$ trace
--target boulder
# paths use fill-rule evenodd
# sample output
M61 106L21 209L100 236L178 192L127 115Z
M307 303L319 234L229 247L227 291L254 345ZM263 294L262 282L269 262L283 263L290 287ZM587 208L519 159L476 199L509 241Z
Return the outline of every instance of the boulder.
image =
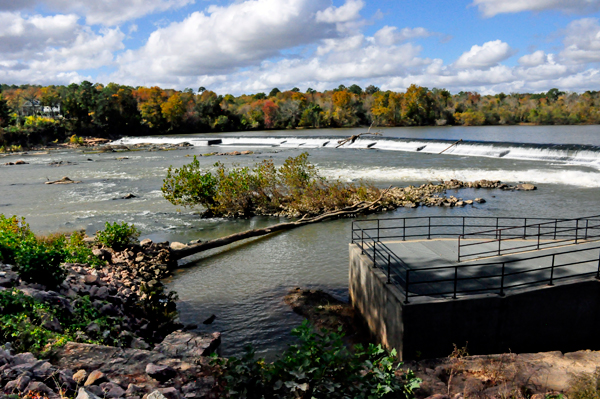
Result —
M102 371L98 370L93 370L89 375L84 385L85 386L98 385L104 382L108 382L108 378L106 376Z
M534 185L529 183L520 183L522 184L518 184L516 188L519 190L528 191L535 190L538 188Z
M24 391L26 393L35 393L44 394L50 396L56 396L56 394L45 384L41 382L37 381L33 381L28 384Z
M84 388L80 388L77 395L76 399L101 399L100 397L92 393Z
M189 245L178 242L173 242L170 244L170 248L174 250L177 250L185 248Z
M155 347L153 351L158 352L168 357L184 359L189 358L196 358L209 355L215 352L219 346L221 341L221 335L219 332L211 333L199 333L188 331L175 331L164 338L162 342Z
M163 383L171 379L177 375L176 371L172 367L164 365L157 365L149 362L146 366L145 370L148 375L154 379L158 381Z
M85 370L81 369L74 374L73 375L73 379L79 384L83 384L87 378L87 373Z
M4 388L4 392L10 393L17 392L23 392L25 389L29 384L31 380L30 376L25 375L21 375L15 380L10 381L6 384Z

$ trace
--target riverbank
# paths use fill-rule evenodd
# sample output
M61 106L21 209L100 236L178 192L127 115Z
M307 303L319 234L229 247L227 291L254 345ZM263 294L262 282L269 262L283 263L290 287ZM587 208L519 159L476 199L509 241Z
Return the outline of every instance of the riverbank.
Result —
M129 245L120 252L97 244L92 239L85 239L92 245L93 255L105 262L103 267L80 263L67 263L63 265L66 275L60 286L53 288L25 281L12 265L0 263L0 314L4 315L2 338L3 348L0 352L0 391L7 394L28 395L40 394L50 398L68 397L76 395L79 388L84 387L86 397L140 397L157 391L168 398L203 398L208 396L214 383L207 356L217 351L220 344L220 333L204 334L185 331L196 326L183 326L178 320L175 304L176 294L165 290L160 280L170 274L176 263L170 259L169 244L144 240L138 245Z

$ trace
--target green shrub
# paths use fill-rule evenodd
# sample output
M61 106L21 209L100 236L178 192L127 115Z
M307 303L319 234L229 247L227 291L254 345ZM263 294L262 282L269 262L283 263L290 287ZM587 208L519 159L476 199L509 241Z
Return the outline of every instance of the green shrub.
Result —
M243 358L213 359L213 365L217 366L217 375L222 388L233 398L325 398L329 399L342 398L364 399L401 397L414 398L413 390L419 387L421 380L415 377L413 371L399 372L399 365L395 361L396 351L388 352L380 346L370 345L366 350L360 345L356 346L354 354L344 345L342 339L344 335L323 330L319 333L314 332L307 320L300 326L291 333L299 338L300 343L289 347L277 361L268 364L262 359L256 360L254 352L251 347L247 347Z
M41 284L51 288L59 286L64 280L67 273L65 268L60 265L66 259L66 252L63 248L39 242L35 240L22 241L20 247L15 256L16 270L24 281Z
M73 313L68 313L61 309L27 296L15 289L0 291L0 342L10 342L17 353L29 351L38 354L43 352L47 349L47 345L60 345L65 342L78 340L77 333L85 329L90 323L94 322L100 326L100 332L95 336L91 336L83 342L118 346L120 345L118 325L111 318L101 315L99 311L93 307L89 296L84 296L73 302ZM57 319L63 329L62 333L53 331L45 327L45 321L51 318Z
M30 231L29 226L25 221L25 219L14 216L8 218L4 215L0 213L0 260L7 263L14 263L16 253L19 249L21 242L26 240L30 240L34 238L33 233Z
M106 222L104 230L101 230L96 233L96 237L97 241L106 246L118 251L125 249L126 247L136 243L136 241L140 234L137 228L133 224L131 225L125 222L119 223L118 222L112 223Z
M169 168L162 189L164 197L173 204L188 207L203 205L209 214L217 216L235 216L270 215L282 212L289 214L307 214L312 215L344 208L357 202L377 198L380 191L373 186L348 184L337 181L328 181L320 176L314 165L308 163L308 153L303 153L295 157L289 157L279 168L275 167L272 160L265 160L252 167L237 167L227 168L220 162L215 163L213 171L202 170L196 158L189 164L177 169Z

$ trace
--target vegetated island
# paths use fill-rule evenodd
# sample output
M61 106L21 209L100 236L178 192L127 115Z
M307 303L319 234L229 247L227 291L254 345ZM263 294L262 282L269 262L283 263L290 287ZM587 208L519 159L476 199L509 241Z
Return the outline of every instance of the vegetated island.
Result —
M448 90L422 87L413 84L404 92L383 91L372 85L364 89L355 84L348 87L341 85L333 90L318 92L310 88L303 94L296 88L284 91L274 88L268 93L234 96L230 94L221 95L204 88L182 90L126 86L113 83L107 85L85 82L66 86L0 85L0 152L18 151L42 144L70 142L75 145L84 144L83 136L115 138L125 135L134 136L174 133L182 134L191 133L277 129L301 129L370 126L426 126L463 125L467 126L529 124L554 125L600 123L600 93L594 90L583 93L563 92L555 88L543 93L520 93L483 95L473 92L460 92L452 95Z

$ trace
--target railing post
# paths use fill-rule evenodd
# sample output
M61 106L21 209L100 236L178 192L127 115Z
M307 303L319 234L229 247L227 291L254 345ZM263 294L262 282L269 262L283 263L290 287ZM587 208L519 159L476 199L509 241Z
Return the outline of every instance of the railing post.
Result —
M454 286L454 290L453 299L457 299L457 291L458 273L458 266L455 266Z
M463 215L462 220L462 235L466 234L465 233L465 218Z
M354 227L355 221L352 221L351 224L351 243L354 244L354 231L355 231Z
M505 269L505 264L503 261L502 266L501 279L500 294L498 295L503 296L504 296L504 287Z
M405 304L408 304L409 302L409 274L410 270L408 268L406 271L406 279L405 296Z
M461 237L463 237L459 235L458 238L458 250L457 248L458 256L458 262L462 261L461 260Z
M541 249L540 248L540 238L541 228L541 224L538 224L538 228L537 241L537 250Z
M387 284L391 284L391 256L392 255L388 254L388 260L387 269L388 275Z
M431 217L428 217L428 240L431 239Z
M498 239L499 222L499 217L496 217L496 225L495 230L496 230L495 234L495 238Z
M600 254L599 252L598 263L598 267L597 272L596 279L599 279L600 281Z
M361 255L364 255L364 231L365 230L361 229Z
M525 218L524 221L524 226L523 239L526 239L527 233L527 218Z
M373 268L377 267L376 266L376 245L377 241L373 241Z
M587 240L588 236L588 231L589 219L586 219L585 233L584 240Z
M377 241L381 240L380 239L380 219L377 219Z
M578 235L579 223L579 219L576 220L575 237L575 244L579 243L578 242Z
M554 269L555 263L555 254L553 254L552 257L551 272L549 286L553 286L554 285L553 282Z
M402 240L405 241L406 237L406 220L405 218L401 220L403 220L403 236Z
M498 230L498 256L502 255L501 254L501 250L502 234L502 230Z
M554 228L554 234L553 239L556 240L557 232L557 223L558 221L559 220L555 219Z

